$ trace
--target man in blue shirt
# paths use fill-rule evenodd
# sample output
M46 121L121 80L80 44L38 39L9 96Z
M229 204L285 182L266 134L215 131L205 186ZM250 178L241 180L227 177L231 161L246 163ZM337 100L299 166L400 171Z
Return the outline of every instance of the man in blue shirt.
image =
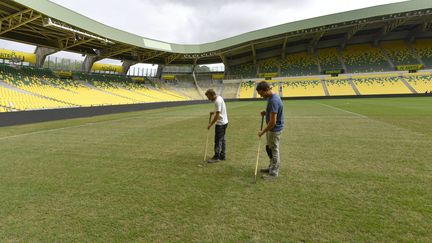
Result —
M280 137L284 127L284 121L283 104L281 98L277 94L272 92L271 87L267 82L263 81L257 85L256 89L258 94L263 98L267 99L267 106L266 111L261 111L261 116L266 116L266 125L258 134L259 137L266 134L267 141L266 150L270 160L268 168L261 169L260 171L265 174L261 177L266 180L270 180L275 178L279 175L280 159L280 155L279 151L280 145Z

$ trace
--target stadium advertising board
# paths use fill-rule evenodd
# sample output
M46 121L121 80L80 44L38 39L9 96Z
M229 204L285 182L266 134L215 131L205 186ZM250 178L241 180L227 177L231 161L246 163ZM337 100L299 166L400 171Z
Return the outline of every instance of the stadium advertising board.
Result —
M162 78L165 80L175 80L175 75L171 75L165 74L166 75L162 75Z
M324 69L323 74L333 75L336 74L340 74L344 73L344 70L342 69L335 69L331 70L325 70Z
M136 82L145 82L145 78L143 77L132 77L131 79Z
M399 65L395 68L399 71L412 71L416 70L414 71L420 70L422 69L424 65L422 64L415 64L413 65Z
M2 49L0 49L0 59L4 59L13 61L26 62L33 64L36 64L36 54L28 53L17 51Z
M212 74L212 79L215 80L219 80L224 79L225 75L222 73L218 73L216 74Z
M94 63L92 67L92 71L104 71L109 72L122 73L123 71L123 67L119 65L105 64L98 63Z
M72 72L70 71L54 71L54 73L58 75L61 78L72 78Z
M259 73L259 77L262 78L273 78L278 76L278 73L277 72L274 72L270 73Z

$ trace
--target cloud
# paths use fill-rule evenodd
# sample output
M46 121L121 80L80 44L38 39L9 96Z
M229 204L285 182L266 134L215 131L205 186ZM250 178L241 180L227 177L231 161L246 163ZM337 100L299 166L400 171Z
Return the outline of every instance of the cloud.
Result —
M51 0L57 3L110 26L149 38L180 44L191 44L211 42L255 30L298 20L375 5L393 2L393 0L346 0L342 5L340 1L332 0L323 1L315 0L231 0L221 0L217 1L203 0L129 0L120 2L112 0L77 0L73 1L65 0Z
M241 0L127 0L120 1L112 0L73 0L50 0L56 3L109 26L145 37L168 42L182 44L200 44L214 41L256 30L298 20L382 4L396 2L392 0L346 0L342 2L338 0Z

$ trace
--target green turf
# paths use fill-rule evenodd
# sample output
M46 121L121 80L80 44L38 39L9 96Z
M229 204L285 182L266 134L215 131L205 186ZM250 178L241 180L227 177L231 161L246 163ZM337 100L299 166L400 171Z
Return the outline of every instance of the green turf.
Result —
M331 241L378 242L388 241L429 242L432 237L432 98L349 99L285 101L285 129L281 142L282 167L280 177L275 181L258 180L257 184L252 184L258 143L259 113L265 106L265 102L235 102L227 104L230 122L227 132L228 160L218 164L207 165L202 162L206 136L206 125L212 104L197 105L11 127L0 128L0 241L83 242L89 241L108 242L160 242L175 241L192 242ZM267 165L266 155L261 148L261 166Z

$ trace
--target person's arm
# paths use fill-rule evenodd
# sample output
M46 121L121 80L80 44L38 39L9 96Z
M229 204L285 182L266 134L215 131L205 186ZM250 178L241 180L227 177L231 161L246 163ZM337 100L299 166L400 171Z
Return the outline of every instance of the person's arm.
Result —
M270 118L269 122L266 126L262 131L258 132L258 136L260 137L264 134L272 129L273 129L276 124L277 118L277 113L274 112L270 112ZM263 115L263 113L260 114ZM265 111L264 114L265 116Z
M209 129L218 121L220 114L220 112L218 111L217 112L213 112L209 113L213 115L214 113L214 115L213 119L209 125L208 124L208 129Z

